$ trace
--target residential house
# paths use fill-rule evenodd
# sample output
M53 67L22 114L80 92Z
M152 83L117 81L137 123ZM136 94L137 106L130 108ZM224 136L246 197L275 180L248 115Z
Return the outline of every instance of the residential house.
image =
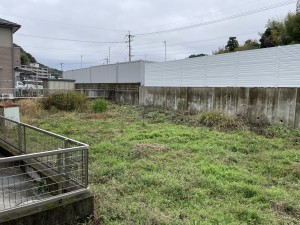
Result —
M5 94L13 94L12 88L14 88L15 84L15 69L21 66L20 53L20 48L14 46L13 41L13 34L21 27L20 25L0 18L0 95Z

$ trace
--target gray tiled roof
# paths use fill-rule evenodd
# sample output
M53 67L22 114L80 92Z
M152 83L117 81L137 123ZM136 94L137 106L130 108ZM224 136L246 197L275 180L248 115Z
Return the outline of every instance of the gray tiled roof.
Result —
M0 26L12 27L14 31L14 32L18 30L21 26L21 25L8 21L0 18Z

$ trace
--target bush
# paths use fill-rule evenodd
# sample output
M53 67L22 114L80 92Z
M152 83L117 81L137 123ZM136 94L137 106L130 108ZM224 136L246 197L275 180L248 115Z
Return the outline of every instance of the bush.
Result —
M97 99L93 101L91 107L92 105L92 111L97 113L101 113L107 110L108 104L108 102L106 100L102 99Z
M29 117L35 117L40 116L45 114L45 112L42 105L40 100L34 99L22 99L17 102L17 106L18 104L20 107L20 112L22 116Z
M67 92L65 93L61 92L57 92L51 95L47 98L43 100L43 104L44 108L48 110L54 108L61 110L67 111L82 110L84 107L86 100L86 98L84 94L74 91L70 91L72 92Z
M221 129L222 130L229 130L244 129L245 123L246 122L244 118L236 116L236 117L226 115L226 114L219 112L206 112L208 113L203 113L200 118L200 124L204 125L204 126L212 128L212 127Z

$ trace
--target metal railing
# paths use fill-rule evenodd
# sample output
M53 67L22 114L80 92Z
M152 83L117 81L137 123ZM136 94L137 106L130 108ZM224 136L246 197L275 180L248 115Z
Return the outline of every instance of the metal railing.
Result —
M5 88L0 89L1 96L0 94L0 99L29 98L38 98L47 97L54 93L59 92L65 92L75 91L80 92L86 95L87 98L103 98L110 99L116 93L123 93L127 92L132 93L138 93L140 89L136 88L114 88L116 89L111 88L91 89L78 89L72 90L50 89L22 89L6 88Z
M0 116L0 141L14 151L19 155L5 158L0 156L0 212L8 210L29 204L33 204L53 198L63 194L74 192L88 187L88 145L29 125L11 120Z

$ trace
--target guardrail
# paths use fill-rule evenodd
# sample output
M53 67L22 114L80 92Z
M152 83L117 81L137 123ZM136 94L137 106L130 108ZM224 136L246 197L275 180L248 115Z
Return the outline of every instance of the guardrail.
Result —
M0 212L35 203L51 199L64 194L88 188L88 145L29 125L11 120L0 116L0 141L15 150L19 155L11 157L0 158Z

